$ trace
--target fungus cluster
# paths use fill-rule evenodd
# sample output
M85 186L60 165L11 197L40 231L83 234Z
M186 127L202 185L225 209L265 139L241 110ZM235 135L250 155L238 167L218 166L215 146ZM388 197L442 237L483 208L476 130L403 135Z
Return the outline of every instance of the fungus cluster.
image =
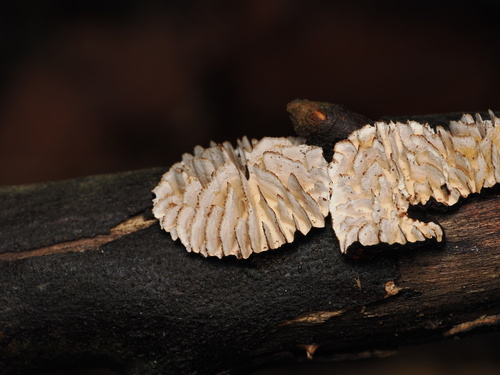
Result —
M408 217L409 205L426 204L431 198L440 203L449 206L472 193L479 193L482 188L491 187L500 181L499 149L500 145L500 120L490 111L491 120L484 121L478 114L475 121L470 115L464 115L460 121L450 122L450 132L439 126L436 130L426 125L411 121L407 123L378 123L366 126L354 132L345 140L335 144L333 161L329 164L329 174L332 181L332 193L330 203L333 227L340 244L341 252L347 252L352 245L371 246L381 244L403 244L432 239L442 242L443 232L440 226L433 222L425 223Z
M464 115L460 121L451 121L449 131L441 127L434 128L413 121L392 123L379 122L354 131L344 140L335 144L333 159L329 165L325 159L321 148L303 144L302 138L264 138L259 141L242 138L234 148L230 143L212 144L207 150L197 145L193 155L187 154L166 173L155 190L153 214L175 241L178 237L188 251L219 257L231 255L241 258L292 242L296 231L306 234L313 227L324 227L324 217L331 213L333 227L343 253L359 247L414 243L427 240L443 241L443 229L435 222L424 222L408 217L408 210L411 205L424 205L431 200L449 206L473 193L477 193L500 182L500 120L490 111L491 120L484 120L479 116Z
M159 220L162 228L171 234L175 241L178 237L188 251L219 257L233 255L239 258L246 258L252 253L275 249L287 242L292 242L296 231L306 234L313 227L323 227L329 208L330 182L327 171L327 164L320 148L303 144L300 138L264 138L259 141L242 138L234 148L228 141L222 144L212 143L210 148L195 147L194 155L184 154L181 162L175 164L162 178L159 184L154 190L155 195L153 213Z

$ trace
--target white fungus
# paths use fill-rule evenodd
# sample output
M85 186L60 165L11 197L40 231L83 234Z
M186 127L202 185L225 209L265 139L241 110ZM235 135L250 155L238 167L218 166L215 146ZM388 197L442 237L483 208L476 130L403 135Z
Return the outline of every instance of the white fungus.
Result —
M484 120L479 116L464 115L460 121L451 121L449 131L441 127L434 128L413 121L367 125L351 134L347 139L336 144L332 161L328 166L319 147L305 145L300 138L266 138L250 141L246 138L239 140L236 147L227 142L220 144L213 143L207 150L197 145L193 155L187 154L166 173L155 190L153 213L159 219L161 227L183 243L188 251L219 257L230 255L242 258L292 242L296 231L307 234L312 227L324 227L325 217L330 210L334 230L343 253L357 247L414 243L431 239L439 242L443 241L443 230L437 223L414 220L407 215L411 205L425 205L432 199L441 204L450 206L473 193L477 193L500 182L500 120L490 111L491 120Z
M439 242L443 240L443 229L434 222L425 223L408 217L409 205L425 204L432 198L441 204L453 205L461 198L473 193L478 193L484 188L491 187L500 181L500 120L490 111L491 120L483 120L478 114L475 120L469 115L464 115L460 121L450 122L450 132L439 126L434 130L430 126L411 121L405 123L388 123L379 122L374 125L367 125L351 134L348 139L335 144L333 159L329 166L329 175L332 181L330 206L333 228L339 241L341 252L347 252L352 245L371 246L381 244L404 244L433 239Z
M328 215L330 185L326 163L321 148L302 144L300 138L264 138L259 141L242 138L234 148L228 141L222 144L211 143L211 147L205 149L199 146L194 149L194 155L184 154L181 162L175 164L162 178L159 184L153 191L155 195L153 212L163 229L170 233L174 240L179 239L188 251L218 257L233 255L239 258L248 258L251 254L277 248L286 243L292 242L296 231L306 234L313 227L325 227L324 217Z

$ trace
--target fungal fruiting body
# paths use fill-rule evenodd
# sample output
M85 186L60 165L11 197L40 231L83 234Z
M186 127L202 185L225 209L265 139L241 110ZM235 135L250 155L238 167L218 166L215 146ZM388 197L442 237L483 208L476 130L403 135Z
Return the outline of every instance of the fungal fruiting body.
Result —
M433 239L439 242L443 240L443 230L437 223L414 220L408 216L409 205L426 204L431 198L444 205L453 205L461 198L473 193L479 193L482 188L491 187L500 181L500 120L490 111L491 120L483 120L478 114L475 121L471 115L464 115L460 121L450 122L450 132L439 126L434 130L430 126L411 121L407 123L378 123L366 126L354 132L345 140L335 144L333 159L329 166L329 175L332 181L330 206L333 228L339 241L341 251L345 253L354 245L369 246L381 244L404 244Z
M500 183L500 120L490 111L491 120L484 120L479 116L464 115L460 121L452 121L448 130L412 121L391 123L378 122L354 131L344 140L335 144L332 163L327 164L321 148L304 144L301 138L266 138L250 141L246 138L239 140L236 147L227 142L220 144L213 143L207 150L197 145L193 155L187 154L166 173L155 190L153 213L159 219L161 227L183 243L188 251L219 257L233 255L239 258L248 258L250 254L277 248L292 241L297 230L306 235L312 227L324 227L324 217L330 212L334 231L339 241L341 252L345 253L360 247L414 243L428 240L443 241L443 230L437 223L416 220L408 216L409 206L426 204L431 200L450 207L467 196Z
M305 235L313 227L325 227L324 219L329 210L330 180L327 171L327 163L323 156L321 148L302 144L300 138L264 138L259 141L242 138L234 148L228 141L222 144L212 143L210 148L195 147L194 155L184 154L181 162L175 164L162 178L159 184L153 191L155 195L153 213L159 220L162 228L171 234L175 241L178 237L188 250L207 256L218 256L234 255L239 258L247 258L250 254L277 248L287 242L293 242L296 229Z

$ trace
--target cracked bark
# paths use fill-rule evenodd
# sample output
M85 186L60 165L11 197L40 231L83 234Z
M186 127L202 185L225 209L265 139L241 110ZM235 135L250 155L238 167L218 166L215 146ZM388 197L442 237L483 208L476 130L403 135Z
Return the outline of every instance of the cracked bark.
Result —
M152 218L152 190L166 168L50 183L0 188L0 374L20 373L78 366L107 366L125 374L239 373L270 364L317 360L336 360L388 355L401 345L431 341L484 331L498 330L500 323L500 195L494 190L467 200L459 207L448 212L424 212L419 214L437 220L445 230L446 240L444 246L388 251L366 260L353 260L340 254L329 221L326 228L316 230L279 249L251 256L248 260L210 259L187 253L179 242L173 242ZM423 120L435 125L459 118L461 114L426 115Z

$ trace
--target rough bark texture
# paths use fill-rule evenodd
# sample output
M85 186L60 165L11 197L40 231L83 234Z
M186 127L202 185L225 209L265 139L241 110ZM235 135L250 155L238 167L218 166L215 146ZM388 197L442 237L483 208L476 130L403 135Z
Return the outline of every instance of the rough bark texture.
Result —
M152 191L165 169L153 169L122 174L91 177L62 182L0 188L0 374L25 373L70 366L109 366L125 374L198 374L235 373L270 364L308 360L329 360L383 355L400 345L441 339L483 330L496 330L500 325L500 194L492 190L483 196L470 198L460 207L450 212L418 213L436 219L445 229L446 241L443 247L400 248L362 260L353 260L340 254L330 223L277 250L251 256L248 260L224 259L204 259L199 255L187 253L179 242L173 242L151 217ZM425 119L437 125L460 115L428 115Z

